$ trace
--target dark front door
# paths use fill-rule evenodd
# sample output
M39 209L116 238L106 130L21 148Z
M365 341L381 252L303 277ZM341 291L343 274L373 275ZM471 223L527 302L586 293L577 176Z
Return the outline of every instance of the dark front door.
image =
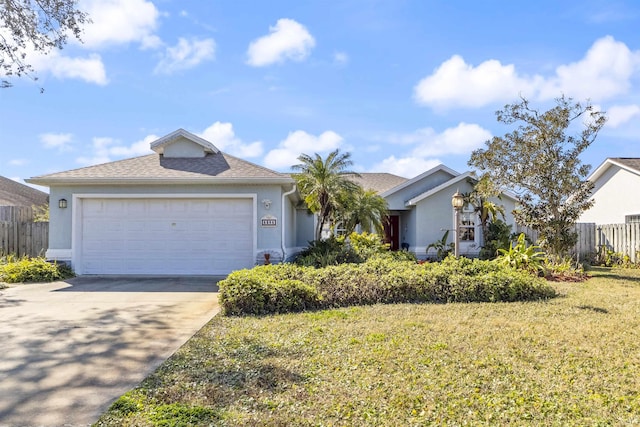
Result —
M384 226L385 236L385 243L388 243L390 246L390 250L399 250L399 245L400 241L399 236L400 233L399 228L399 215L390 215L387 219Z

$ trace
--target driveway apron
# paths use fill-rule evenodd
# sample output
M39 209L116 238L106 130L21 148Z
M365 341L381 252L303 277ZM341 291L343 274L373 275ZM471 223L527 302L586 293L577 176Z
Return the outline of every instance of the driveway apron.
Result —
M127 277L113 278L84 276L56 283L17 285L0 291L0 426L89 426L119 396L136 385L163 362L219 311L215 282L221 277L139 278Z

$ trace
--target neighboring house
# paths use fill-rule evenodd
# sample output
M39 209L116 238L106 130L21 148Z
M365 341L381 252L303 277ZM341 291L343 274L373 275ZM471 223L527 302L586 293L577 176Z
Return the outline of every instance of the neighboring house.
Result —
M52 203L48 258L71 262L77 274L186 274L201 275L222 274L264 263L266 253L272 263L288 259L313 240L316 218L304 207L291 176L268 169L221 152L211 143L184 130L180 129L150 144L155 154L31 178L28 182L49 186ZM360 183L367 189L374 189L387 199L391 212L387 237L395 250L405 244L424 259L427 244L440 239L445 231L454 227L451 197L456 191L471 192L470 173L460 174L444 166L439 166L412 179L407 179L389 174L361 174ZM479 224L469 208L464 214L464 239L461 245L461 254L476 254L480 246ZM503 198L508 223L512 223L513 198ZM67 208L60 208L60 199L66 200Z
M593 206L582 214L578 222L586 222L600 224L612 224L640 222L640 198L634 195L640 186L640 158L607 158L588 178L595 186L591 196L595 202Z
M41 191L4 177L0 176L0 206L23 206L27 207L47 205L48 203L49 195Z

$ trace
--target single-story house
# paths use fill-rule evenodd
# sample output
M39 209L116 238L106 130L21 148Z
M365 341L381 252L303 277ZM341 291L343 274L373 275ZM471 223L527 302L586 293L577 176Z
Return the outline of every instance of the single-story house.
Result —
M633 196L634 192L640 187L640 158L608 158L589 176L588 180L594 183L594 189L591 197L595 202L593 206L582 214L578 222L583 222L601 224L615 224L640 222L640 198Z
M210 142L180 129L151 143L154 154L30 178L27 182L49 186L51 202L48 258L70 262L77 274L178 274L201 275L227 274L231 271L264 263L266 253L274 263L290 258L313 240L316 219L303 205L291 175L274 171L222 152ZM454 216L450 198L456 191L469 192L472 188L472 176L469 172L461 174L441 165L409 180L390 174L362 174L360 181L364 188L377 190L388 202L390 210L390 224L386 235L394 250L405 246L424 259L427 245L440 239L445 231L453 228ZM474 211L470 208L462 211L460 253L473 255L479 251L481 235ZM507 223L513 223L514 199L507 196L500 201L505 207Z

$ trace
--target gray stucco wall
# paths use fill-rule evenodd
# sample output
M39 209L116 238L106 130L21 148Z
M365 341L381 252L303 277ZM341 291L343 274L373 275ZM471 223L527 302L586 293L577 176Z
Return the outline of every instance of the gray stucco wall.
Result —
M444 171L437 171L423 179L409 185L396 193L386 197L390 210L406 210L405 202L410 199L426 192L450 180L454 176Z
M239 194L256 195L256 210L257 224L254 225L257 232L257 251L274 249L281 250L282 223L282 187L277 185L136 185L130 186L67 186L51 187L50 192L51 207L50 216L49 249L72 249L73 198L73 194L87 194L96 195L105 194L141 195L150 194L154 195L165 194L169 195L208 194L216 195ZM264 215L270 215L277 218L277 227L261 227L260 220ZM64 197L68 202L68 208L59 210L57 201ZM269 210L265 207L263 200L271 200Z

